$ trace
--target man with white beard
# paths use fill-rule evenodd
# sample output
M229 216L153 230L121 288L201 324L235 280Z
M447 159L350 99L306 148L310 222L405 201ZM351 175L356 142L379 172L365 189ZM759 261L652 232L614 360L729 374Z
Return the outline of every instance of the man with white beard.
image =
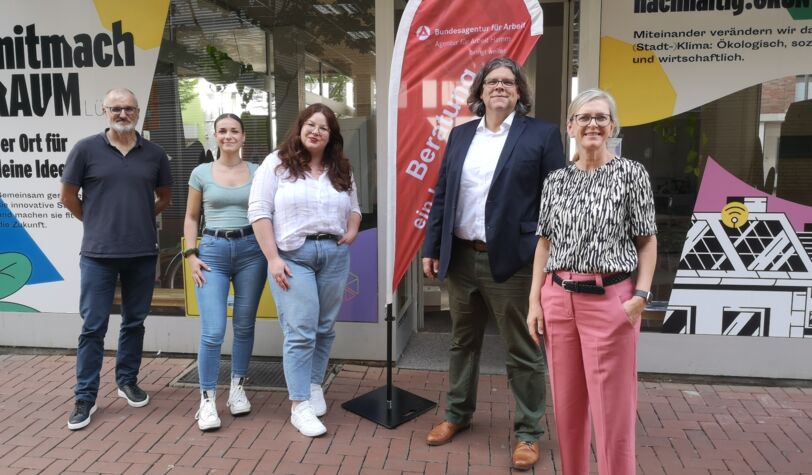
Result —
M61 202L82 223L84 231L80 255L81 286L80 291L80 312L83 324L77 347L75 406L68 419L68 428L73 431L87 426L97 407L96 402L103 359L104 339L118 279L121 283L121 321L115 369L118 396L125 398L131 407L142 407L148 404L150 398L137 384L143 349L144 323L150 309L153 293L158 246L155 217L170 204L172 178L167 155L161 147L146 140L135 130L139 115L138 103L131 90L116 87L106 94L103 103L104 113L109 125L103 132L80 140L69 153L62 178Z

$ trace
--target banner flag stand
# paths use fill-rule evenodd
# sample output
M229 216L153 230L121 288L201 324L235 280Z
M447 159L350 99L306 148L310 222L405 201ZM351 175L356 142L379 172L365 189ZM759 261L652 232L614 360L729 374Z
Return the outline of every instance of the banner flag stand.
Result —
M387 384L342 404L342 408L387 428L392 429L428 411L436 406L435 402L429 400L394 386L392 380L392 371L393 361L392 357L393 305L387 303L386 318L387 337L386 350L387 354L386 367Z
M342 404L343 408L387 428L394 428L436 407L436 403L393 386L392 379L393 355L393 294L417 254L424 235L441 161L446 143L453 127L473 118L462 111L477 71L490 59L500 56L512 57L520 64L525 61L543 32L543 10L537 0L511 0L494 9L492 0L410 0L404 9L396 35L390 71L388 96L387 185L386 250L387 280L393 286L387 292L386 319L386 385Z

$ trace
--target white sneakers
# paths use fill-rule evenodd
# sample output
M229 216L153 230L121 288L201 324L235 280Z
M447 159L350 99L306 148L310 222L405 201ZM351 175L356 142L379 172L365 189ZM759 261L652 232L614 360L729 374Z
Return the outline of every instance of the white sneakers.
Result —
M316 437L326 433L326 428L317 417L325 415L327 411L327 407L322 387L317 384L311 384L310 401L303 401L291 410L291 424L298 429L301 434L310 437Z
M201 396L201 400L199 409L194 417L198 422L199 429L203 431L217 429L221 427L221 422L217 412L215 401L214 392L202 391Z
M230 410L231 414L236 416L246 414L251 411L251 405L245 393L243 386L245 378L243 377L232 379L227 406Z
M320 417L326 414L327 410L327 407L322 387L317 384L311 384L310 389L310 403L316 416Z
M326 433L326 428L321 422L316 415L310 401L303 401L291 410L291 424L298 429L301 434L310 437L316 437Z
M217 429L221 427L221 421L218 414L215 401L215 391L202 391L200 406L195 416L199 429L203 431ZM232 415L236 416L246 414L251 411L251 405L245 393L244 386L245 377L232 378L227 405Z
M311 384L310 401L303 401L291 410L291 424L303 435L309 437L317 437L326 433L327 429L318 418L327 413L327 406L322 387L317 384ZM221 421L218 414L215 399L215 391L202 391L200 406L195 416L200 430L205 431L221 428ZM245 393L244 386L245 377L232 379L227 406L233 416L245 414L251 411L251 405Z

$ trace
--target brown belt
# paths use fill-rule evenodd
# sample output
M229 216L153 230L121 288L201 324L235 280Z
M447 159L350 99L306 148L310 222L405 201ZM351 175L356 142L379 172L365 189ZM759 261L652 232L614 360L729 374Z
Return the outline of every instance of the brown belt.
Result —
M488 248L487 243L479 240L465 240L458 238L454 238L459 242L469 247L477 252L487 252Z

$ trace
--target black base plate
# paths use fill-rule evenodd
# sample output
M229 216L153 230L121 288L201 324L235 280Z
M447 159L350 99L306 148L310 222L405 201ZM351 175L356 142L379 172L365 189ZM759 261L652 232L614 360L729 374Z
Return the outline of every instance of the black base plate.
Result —
M426 412L436 406L434 402L396 387L392 387L392 394L391 407L387 400L387 387L383 386L342 404L342 408L387 428L392 429Z

